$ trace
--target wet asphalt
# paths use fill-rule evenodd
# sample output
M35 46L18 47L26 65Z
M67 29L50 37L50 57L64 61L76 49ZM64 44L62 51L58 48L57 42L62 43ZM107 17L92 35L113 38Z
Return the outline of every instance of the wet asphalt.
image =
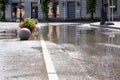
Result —
M42 45L40 41L42 39L44 39L45 44L50 55L53 64L57 75L59 80L120 80L120 68L119 70L120 64L120 58L119 60L120 52L120 30L116 29L103 28L89 27L86 25L75 24L71 25L67 24L53 24L55 25L39 26L40 28L36 34L32 35L30 39L26 41L20 41L17 35L15 36L14 34L10 37L6 36L3 36L8 38L1 38L0 41L0 79L3 80L49 80L44 58L44 54L42 50ZM18 28L14 29L18 31ZM13 32L11 33L16 33L17 32Z

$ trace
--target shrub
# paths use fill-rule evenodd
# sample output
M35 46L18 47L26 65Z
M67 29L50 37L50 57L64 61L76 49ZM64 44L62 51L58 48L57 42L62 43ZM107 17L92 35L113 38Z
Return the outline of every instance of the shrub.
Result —
M32 33L32 30L37 26L35 25L39 22L38 21L37 19L25 18L23 22L20 22L19 27L22 28L28 28Z

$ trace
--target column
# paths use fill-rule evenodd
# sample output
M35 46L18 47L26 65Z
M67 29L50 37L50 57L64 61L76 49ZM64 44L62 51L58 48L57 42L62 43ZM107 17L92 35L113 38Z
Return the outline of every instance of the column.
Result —
M38 18L41 20L43 20L43 14L41 8L41 4L38 4Z
M30 18L31 18L31 3L32 2L28 1L26 2L25 3L25 17Z
M11 21L12 21L11 12L11 5L7 5L9 6L7 7L5 16L6 20Z

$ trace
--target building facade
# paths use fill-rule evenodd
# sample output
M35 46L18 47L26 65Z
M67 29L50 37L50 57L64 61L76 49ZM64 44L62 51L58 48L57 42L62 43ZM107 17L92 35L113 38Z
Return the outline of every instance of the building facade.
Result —
M53 0L49 5L48 17L51 18L55 18L59 20L59 19L66 20L71 20L85 18L89 18L91 14L87 13L87 1L85 0ZM41 10L41 5L40 0L21 0L21 6L20 4L20 0L12 0L12 1L11 5L10 3L7 9L6 10L6 20L11 21L15 21L19 19L21 15L22 18L30 17L28 18L39 18L37 19L42 20L43 18L43 14ZM96 0L96 9L94 15L95 16L93 17L100 18L102 4L102 0ZM120 0L116 0L115 6L117 7L113 10L114 14L115 19L116 18L120 17ZM104 7L107 13L108 9L105 5ZM104 6L107 2L107 0L103 0L104 2Z

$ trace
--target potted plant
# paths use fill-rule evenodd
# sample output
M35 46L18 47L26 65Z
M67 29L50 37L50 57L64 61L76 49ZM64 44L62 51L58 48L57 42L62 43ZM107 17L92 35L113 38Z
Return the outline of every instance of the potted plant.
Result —
M37 23L38 23L38 20L37 19L25 18L23 22L20 22L19 27L22 28L28 28L31 32L32 33L35 28Z
M23 22L20 22L19 26L21 29L19 31L19 36L21 40L28 40L31 34L34 30L36 26L36 25L38 22L38 20L36 19L25 18Z

